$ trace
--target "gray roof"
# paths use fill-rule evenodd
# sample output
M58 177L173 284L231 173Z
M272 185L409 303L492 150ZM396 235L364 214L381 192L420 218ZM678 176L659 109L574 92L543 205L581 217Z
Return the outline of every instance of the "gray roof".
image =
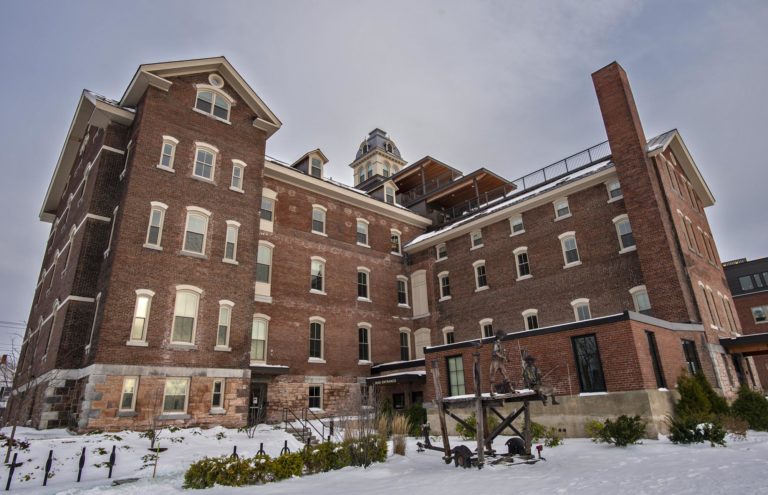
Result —
M355 161L371 151L378 148L386 152L390 153L398 158L402 159L402 157L399 150L395 144L388 136L386 132L378 128L371 131L366 139L362 141L357 152Z

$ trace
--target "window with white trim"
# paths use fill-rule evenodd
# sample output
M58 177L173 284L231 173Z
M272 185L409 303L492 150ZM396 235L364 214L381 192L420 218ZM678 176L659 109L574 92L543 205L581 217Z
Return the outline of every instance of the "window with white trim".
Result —
M135 410L135 405L139 378L136 375L131 377L124 377L122 387L119 411L124 412L131 412Z
M367 178L370 179L374 174L374 170L372 162L368 161L366 166L367 170Z
M147 289L139 289L135 291L136 293L136 300L130 335L129 342L146 342L148 323L152 299L155 293Z
M166 378L164 387L163 408L163 413L185 413L187 408L189 385L189 378Z
M310 360L324 360L324 331L325 319L318 317L310 318L309 331L309 356Z
M383 176L385 177L389 177L390 175L390 163L385 161L383 165L383 170L382 168Z
M359 166L361 167L358 167L358 184L364 182L366 178L365 168L363 166Z
M364 219L358 218L356 224L356 237L357 245L369 247L369 240L368 236L369 230L369 222Z
M393 254L401 254L401 232L395 229L391 229L391 241L390 252Z
M487 319L480 320L479 324L480 326L481 338L486 338L493 337L494 335L493 323L493 319L489 318L485 318Z
M634 307L637 312L648 315L652 315L651 305L645 284L631 288L629 291L633 299Z
M213 381L212 388L211 409L215 410L219 410L223 409L224 403L224 391L225 379L217 379Z
M217 149L209 145L203 145L196 143L195 160L193 171L193 176L213 181L215 167L216 157L218 153Z
M362 362L371 362L370 341L370 335L371 325L367 323L358 323L358 360Z
M362 267L358 267L357 272L357 292L358 300L363 300L370 301L369 278L370 270L366 268Z
M448 255L446 243L443 243L439 244L435 247L436 251L436 259L437 261L441 261L447 259Z
M442 331L444 339L444 344L451 344L455 342L455 338L454 327L452 326L447 326L442 329Z
M219 313L217 330L215 347L221 349L229 349L229 343L232 311L235 304L231 301L227 300L220 300L219 303L220 306Z
M606 186L608 194L608 202L616 201L623 198L623 193L620 184L618 180L612 180L614 181L607 182Z
M172 329L171 343L188 344L194 344L198 311L199 300L202 290L198 288L190 286L177 286L174 310L173 331Z
M474 249L482 247L484 246L482 232L481 230L477 230L470 233L471 249Z
M576 321L581 321L591 319L591 313L589 303L589 299L577 299L571 302L572 309L573 308Z
M225 243L224 256L223 261L236 263L238 235L240 226L240 223L232 220L226 220L227 225Z
M260 230L268 232L273 232L273 228L275 219L275 212L277 193L270 189L263 187L260 211Z
M511 236L512 236L524 233L525 231L522 215L520 214L514 216L509 219L510 224Z
M326 213L327 209L325 207L318 205L313 205L312 216L312 223L311 232L317 234L325 235L325 227Z
M313 157L310 161L310 175L317 178L323 178L323 167L322 162L320 159Z
M270 317L262 314L257 314L253 316L252 325L250 351L250 362L265 363L266 361L266 353L268 338L268 328Z
M410 361L410 336L409 338L410 331L407 329L403 329L401 328L399 333L400 351L400 361Z
M161 249L162 233L165 213L168 207L166 204L152 200L146 240L144 247L147 247Z
M311 269L310 292L325 294L325 267L326 261L324 258L313 256L311 259Z
M189 253L201 254L205 253L208 223L210 216L210 212L201 208L188 206L185 230L184 244L182 250Z
M571 216L571 211L569 205L568 198L563 198L553 202L555 213L555 220L566 218Z
M323 401L322 398L323 385L310 385L308 388L308 408L312 410L322 410Z
M396 283L397 297L398 305L402 307L409 307L408 290L408 277L400 275L397 278Z
M222 93L206 87L207 88L198 90L194 108L201 112L208 114L225 121L229 121L231 106L233 102L232 98Z
M538 315L538 309L528 309L522 312L522 316L524 321L525 329L528 330L533 330L539 328Z
M247 165L240 160L232 159L232 164L233 162L230 189L239 192L243 192L244 178L244 172Z
M171 136L164 135L161 150L161 158L157 167L169 171L173 171L176 147L179 142L177 139Z
M431 331L427 328L420 328L414 332L414 359L424 359L424 348L431 346Z
M485 260L478 260L473 263L474 272L475 276L476 287L476 291L483 290L488 288Z
M751 308L751 312L755 323L760 324L768 323L768 305L764 305Z
M530 262L529 261L527 247L524 246L516 248L513 252L515 258L517 274L517 280L521 280L533 277L531 274Z
M439 287L440 293L440 300L446 300L451 298L450 280L448 271L443 271L438 274Z
M566 232L559 236L563 253L564 262L565 262L564 268L566 268L577 265L581 263L576 240L575 236L575 232Z
M630 222L627 215L626 214L615 217L613 220L617 234L620 246L620 253L627 252L635 249L635 242Z
M385 187L384 189L385 193L384 198L385 196L385 201L386 203L394 205L395 203L395 198L396 198L394 189L390 187Z
M271 273L274 244L264 241L259 241L257 252L256 277L255 286L256 299L265 302L271 302Z

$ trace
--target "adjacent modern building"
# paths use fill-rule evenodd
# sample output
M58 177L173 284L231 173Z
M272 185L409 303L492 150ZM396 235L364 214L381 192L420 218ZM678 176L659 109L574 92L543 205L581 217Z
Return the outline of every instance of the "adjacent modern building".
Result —
M15 380L9 416L40 428L66 426L82 430L140 428L157 421L180 425L241 425L249 421L279 420L284 412L308 408L318 415L354 413L372 388L399 409L434 397L433 369L438 370L444 394L472 393L471 362L476 343L487 365L490 337L502 330L509 375L519 380L521 351L532 354L565 403L547 410L544 420L576 426L585 416L635 412L660 421L669 410L678 374L702 371L722 394L731 398L740 382L759 385L752 358L728 352L722 341L740 337L742 328L704 211L715 201L677 129L646 139L624 71L615 62L592 75L609 140L512 181L484 168L466 173L429 155L409 163L387 133L375 128L361 143L349 164L354 188L326 177L326 154L315 148L289 164L266 156L265 146L282 123L224 57L141 65L119 101L83 91L39 216L52 225Z

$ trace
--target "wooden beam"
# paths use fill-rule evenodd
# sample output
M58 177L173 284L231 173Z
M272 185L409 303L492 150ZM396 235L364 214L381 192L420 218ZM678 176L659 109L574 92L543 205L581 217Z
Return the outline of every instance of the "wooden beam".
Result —
M446 464L450 463L451 459L451 450L447 430L444 407L442 399L442 394L439 370L437 360L432 360L432 369L435 392L435 400L438 410L442 437L444 448L444 454L443 458Z

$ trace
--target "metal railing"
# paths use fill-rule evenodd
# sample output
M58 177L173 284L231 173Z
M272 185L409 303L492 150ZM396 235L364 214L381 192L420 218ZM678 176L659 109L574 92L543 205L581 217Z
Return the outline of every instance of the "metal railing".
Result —
M424 196L429 193L454 182L454 174L450 173L443 173L427 181L421 186L417 186L404 193L398 194L398 203L404 205L405 205Z
M333 419L321 418L308 408L303 408L297 412L287 408L283 408L282 421L284 423L286 432L290 428L294 430L300 429L302 436L313 431L317 434L322 442L329 437L337 438ZM291 423L299 423L299 429Z

